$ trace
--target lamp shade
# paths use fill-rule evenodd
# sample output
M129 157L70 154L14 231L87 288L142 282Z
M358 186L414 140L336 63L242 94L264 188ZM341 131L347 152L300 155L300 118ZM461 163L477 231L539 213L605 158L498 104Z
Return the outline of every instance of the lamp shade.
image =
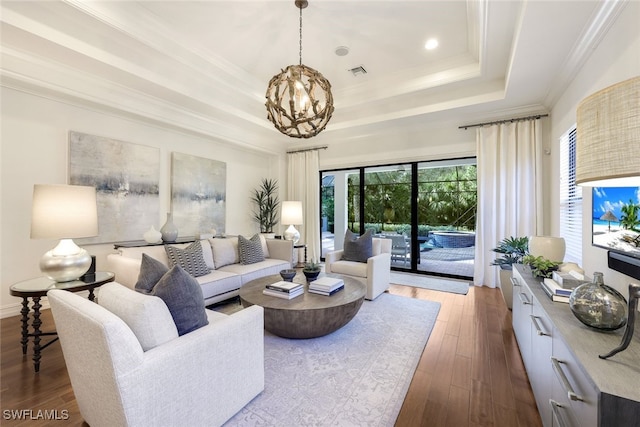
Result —
M592 186L640 186L640 156L637 151L640 146L640 77L636 77L606 88L587 97L577 107L576 164L576 184Z
M298 225L303 224L303 217L302 202L298 201L282 201L281 224Z
M35 184L33 192L31 230L31 238L42 239L67 239L98 236L98 224L96 191L94 187L90 186L62 185L53 185Z

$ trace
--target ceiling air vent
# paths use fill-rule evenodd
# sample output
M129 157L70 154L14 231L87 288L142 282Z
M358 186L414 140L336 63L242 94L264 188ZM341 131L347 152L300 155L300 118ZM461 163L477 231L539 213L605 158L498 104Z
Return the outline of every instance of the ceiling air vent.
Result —
M349 70L353 75L354 76L362 75L367 74L367 72L365 68L361 65L362 66L358 66Z

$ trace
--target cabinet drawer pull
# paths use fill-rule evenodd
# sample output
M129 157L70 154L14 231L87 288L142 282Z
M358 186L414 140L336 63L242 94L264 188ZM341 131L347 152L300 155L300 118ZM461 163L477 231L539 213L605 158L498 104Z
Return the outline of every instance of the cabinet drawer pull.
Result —
M549 400L553 416L557 422L557 425L561 427L567 427L570 425L563 418L561 409L565 408L564 407L563 405L559 403L552 399ZM556 423L552 424L556 425Z
M528 297L525 293L519 293L519 298L523 305L530 305L532 304Z
M511 277L510 280L512 284L512 286L520 286L519 282L515 277Z
M539 317L532 315L530 315L532 321L537 333L537 335L542 336L549 336L551 335L543 331L538 322Z
M554 370L561 381L563 386L567 393L569 399L573 401L584 401L582 397L575 393L562 368L559 364L564 363L560 361L556 358L551 356L551 360Z

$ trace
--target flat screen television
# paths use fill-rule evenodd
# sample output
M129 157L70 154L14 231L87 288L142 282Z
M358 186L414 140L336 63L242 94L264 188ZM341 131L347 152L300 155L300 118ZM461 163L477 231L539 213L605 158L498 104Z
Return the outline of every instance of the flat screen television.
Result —
M595 187L591 190L593 195L592 216L592 244L612 251L640 259L640 187Z

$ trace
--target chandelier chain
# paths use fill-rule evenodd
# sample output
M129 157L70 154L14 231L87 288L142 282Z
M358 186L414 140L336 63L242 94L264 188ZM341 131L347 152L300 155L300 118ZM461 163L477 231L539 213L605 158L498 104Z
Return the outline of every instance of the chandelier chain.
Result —
M299 65L302 65L302 6L299 7L300 12L299 19Z

